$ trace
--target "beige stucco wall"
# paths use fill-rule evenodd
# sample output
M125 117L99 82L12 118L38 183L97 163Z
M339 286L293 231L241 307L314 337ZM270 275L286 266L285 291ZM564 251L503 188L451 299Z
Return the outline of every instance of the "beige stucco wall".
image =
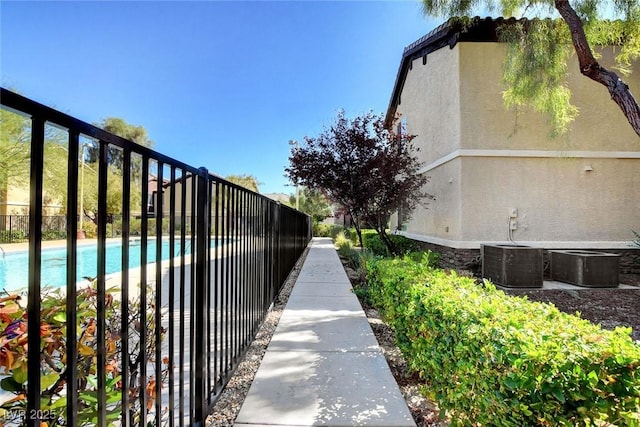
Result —
M446 47L428 55L426 65L422 64L422 59L415 59L407 75L401 97L401 102L397 110L407 122L408 132L419 137L420 150L417 154L421 162L427 164L436 160L456 149L460 140L460 104L458 86L459 88L458 56ZM436 112L431 114L425 112Z
M550 131L546 116L525 107L516 110L507 110L504 106L502 95L504 88L501 82L503 60L506 49L501 43L478 43L464 42L456 45L455 49L459 56L461 135L461 148L477 149L575 150L640 151L640 142L616 104L611 100L606 88L580 74L576 57L572 56L568 65L568 85L572 92L572 102L579 110L579 116L571 126L571 131L565 135L555 139L548 138ZM640 63L636 68L636 73L624 78L635 95L640 94ZM601 52L603 66L613 64L613 52L610 48Z
M511 237L522 244L535 243L549 247L627 248L633 238L631 230L640 230L640 141L604 88L580 75L575 62L569 65L572 74L568 82L574 94L572 100L580 110L580 115L567 135L551 141L546 117L530 110L509 111L503 106L501 77L504 46L497 43L459 43L452 50L447 47L430 54L426 65L417 59L406 79L398 109L406 118L409 132L418 135L415 142L420 148L425 173L432 178L426 189L436 197L426 209L418 208L405 228L408 236L439 244L462 248L476 248L483 242L506 242L509 238L509 210L517 209L516 227ZM624 78L634 94L640 94L640 63L634 76ZM603 53L602 63L606 64L611 56L611 51Z
M638 194L640 187L640 160L544 158L489 158L467 157L462 159L462 220L465 225L462 240L469 241L504 241L508 239L509 212L513 208L517 209L517 227L512 236L515 241L528 242L543 242L547 247L556 241L561 246L566 242L592 242L586 246L617 247L616 242L629 241L633 236L630 230L640 228L640 198Z
M8 186L6 194L6 201L0 201L0 215L27 215L29 211L29 199L30 195L28 186L24 187L15 185ZM58 200L51 200L44 193L43 215L59 215L63 213L63 207Z
M181 215L182 211L181 206L183 194L183 189L182 182L178 181L172 186L168 186L163 189L163 196L162 200L163 204L163 214L167 217L171 214L170 209L170 201L172 188L175 192L175 210L173 213L177 216ZM186 191L184 191L185 203L185 216L189 217L192 216L192 203L191 178L187 179Z
M461 182L461 163L459 159L447 163L428 173L429 183L424 187L424 191L435 196L435 200L426 200L413 211L411 220L407 223L406 232L420 234L427 234L435 238L460 240L463 235L463 230L461 218L462 208Z

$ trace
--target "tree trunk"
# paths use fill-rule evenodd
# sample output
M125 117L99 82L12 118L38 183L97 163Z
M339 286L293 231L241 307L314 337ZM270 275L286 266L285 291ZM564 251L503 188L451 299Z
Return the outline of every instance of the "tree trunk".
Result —
M391 256L397 256L397 249L389 237L386 233L385 227L384 226L382 227L376 227L376 230L384 244L385 244Z
M364 248L361 229L359 222L357 218L353 213L348 213L351 217L352 222L357 234L359 242L360 248Z
M97 214L91 215L90 214L94 212L84 209L84 216L85 218L89 218L93 224L98 225L98 221Z
M580 70L582 74L603 85L608 89L612 99L620 108L635 132L640 136L640 106L634 98L629 89L628 85L623 82L615 72L608 70L600 65L595 58L587 41L581 20L575 11L570 5L568 0L555 0L555 7L569 27L572 37L573 44L579 60Z
M0 179L0 202L2 202L0 209L0 215L8 215L7 199L8 201L8 179L6 170L2 170L0 173L1 178Z

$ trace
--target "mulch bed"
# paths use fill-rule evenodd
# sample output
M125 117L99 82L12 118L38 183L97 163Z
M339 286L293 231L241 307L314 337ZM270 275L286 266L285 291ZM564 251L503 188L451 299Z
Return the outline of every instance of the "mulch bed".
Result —
M601 326L605 329L611 330L621 326L633 328L631 336L634 341L640 341L640 289L591 289L589 290L546 290L524 291L508 291L508 293L516 295L526 295L529 300L554 304L559 310L572 315L579 311L581 317Z
M605 329L611 330L617 327L629 327L633 329L631 336L634 341L640 341L640 274L620 274L620 283L637 287L637 289L623 289L619 288L607 289L582 288L574 290L529 290L525 291L509 290L505 292L513 295L526 296L529 300L554 304L560 311L571 314L579 312L581 317L601 326Z

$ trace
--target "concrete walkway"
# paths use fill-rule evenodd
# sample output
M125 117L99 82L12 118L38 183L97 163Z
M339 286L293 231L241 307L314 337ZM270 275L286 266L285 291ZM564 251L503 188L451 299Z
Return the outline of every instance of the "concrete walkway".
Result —
M246 399L236 420L235 426L415 426L408 409L342 266L330 238L314 238L299 276Z

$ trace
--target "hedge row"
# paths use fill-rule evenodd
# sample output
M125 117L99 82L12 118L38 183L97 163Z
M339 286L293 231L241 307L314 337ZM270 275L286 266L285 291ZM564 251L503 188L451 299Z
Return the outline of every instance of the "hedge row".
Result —
M454 272L433 269L406 256L402 259L367 260L368 293L371 300L395 330L399 346L407 358L409 365L426 380L430 396L439 402L441 408L449 412L454 426L474 424L504 426L540 425L545 426L640 425L640 346L632 342L627 327L608 332L577 316L563 313L552 305L532 302L524 298L507 296L489 283L481 287L471 279L457 276Z
M365 248L375 255L385 257L389 257L390 255L389 250L375 230L369 229L364 229L362 232L363 244ZM395 246L399 254L406 254L420 250L420 248L417 242L400 235L388 234L389 238Z
M340 225L332 224L319 223L314 221L313 226L312 233L314 237L330 237L335 238L339 232L344 231L344 227Z

